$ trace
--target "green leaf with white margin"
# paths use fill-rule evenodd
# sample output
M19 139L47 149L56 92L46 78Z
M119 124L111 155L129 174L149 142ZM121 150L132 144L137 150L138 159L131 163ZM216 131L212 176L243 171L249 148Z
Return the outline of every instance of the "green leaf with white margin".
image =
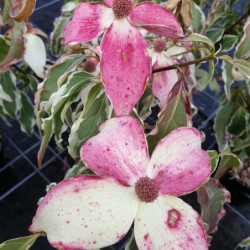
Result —
M227 10L226 12L220 12L215 14L217 15L214 15L212 19L211 18L208 26L208 30L211 27L220 27L221 22L227 19L229 14Z
M82 90L95 81L95 77L89 73L83 72L75 72L70 75L65 83L60 87L59 87L58 91L53 93L50 98L46 105L44 106L44 110L49 114L51 110L51 117L53 122L52 125L53 131L55 135L56 142L58 147L61 147L60 143L62 142L61 135L67 128L67 126L65 123L67 111L72 103L78 101L80 98L80 94Z
M103 88L103 87L102 83L98 83L90 89L88 95L87 100L85 104L84 109L83 116L87 113L89 109L92 105L96 98L100 95L101 91Z
M27 77L29 81L29 86L33 94L34 93L38 90L37 89L39 83L37 78L30 74L27 74Z
M218 13L224 13L227 9L228 5L227 7L227 1L218 1L220 2L216 1L212 1L211 10L212 11L216 11L216 15Z
M248 237L242 241L242 242L238 244L236 248L240 247L243 248L249 246L250 246L250 236Z
M154 103L155 98L154 97L153 92L152 94L152 89L148 86L147 86L142 96L136 106L138 112L141 119L145 120L151 113L151 108Z
M67 46L63 45L63 32L64 28L69 21L70 21L70 17L61 16L57 18L56 18L54 22L54 29L51 34L50 37L51 41L50 46L50 50L53 56L57 56L57 57L63 54L63 53L67 48Z
M81 102L83 101L79 102L78 103L75 109L71 111L73 112L72 113L71 116L73 124L78 118L79 118L82 113L82 111L84 107L83 103ZM82 92L88 88L88 87L84 89L81 93L82 96ZM72 125L71 128L73 125L72 123Z
M80 155L80 149L84 142L91 137L95 136L99 131L98 132L98 127L102 122L108 118L108 114L109 102L104 92L101 96L96 99L95 100L89 108L87 112L83 110L82 114L76 121L73 125L69 136L69 142L68 151L70 155L74 158Z
M198 68L197 67L195 73L196 77L200 77L199 78L197 81L197 88L201 91L203 91L212 80L214 73L214 71L215 69L213 60L209 60L209 72L205 71L205 70Z
M227 144L226 146L220 154L221 158L220 162L215 174L214 178L218 180L219 180L230 170L234 168L239 168L241 164L241 162L237 155L231 153L231 150L229 146Z
M212 40L205 36L195 33L192 34L188 35L181 39L179 39L179 41L184 42L189 42L191 41L196 42L200 42L208 44L214 51L214 44Z
M45 74L44 73L44 69L46 62L46 56L47 58L45 45L42 39L38 36L31 33L27 33L24 35L25 39L25 47L24 60L35 73L35 74L41 78L44 78Z
M72 2L70 1L66 3L62 6L61 10L63 13L68 12L72 12L77 6L78 5L80 4L79 0Z
M241 106L234 114L230 121L229 125L227 127L227 132L229 132L231 134L238 136L242 135L245 131L247 124L246 125L246 120L247 112L244 107Z
M250 62L242 59L238 59L236 58L232 61L234 62L234 66L247 78L250 79Z
M50 119L44 119L41 127L44 132L43 136L42 134L42 139L40 147L38 153L38 167L41 168L42 162L45 152L45 151L47 147L49 142L52 135L52 120Z
M22 131L23 131L29 135L29 136L32 134L33 128L35 124L34 110L33 105L30 100L28 96L25 93L21 92L21 96L20 105L21 103L20 110L20 116L18 119L20 123Z
M86 174L90 175L89 174L95 175L94 174L90 169L86 167L82 160L79 160L79 162L73 166L73 167L68 170L66 174L64 179L72 178L72 177L80 175Z
M29 135L31 135L35 122L33 105L28 97L25 92L19 90L16 86L16 78L12 71L10 70L0 75L0 95L2 90L3 95L0 98L0 105L2 109L6 116L10 116L11 118L19 121L21 126L22 131L23 131ZM8 97L5 101L2 97Z
M237 35L233 35L225 34L222 39L221 42L222 47L221 51L223 52L227 52L233 49L237 43L239 38Z
M61 137L62 133L66 130L68 125L65 122L65 120L69 120L67 116L67 112L73 102L80 100L80 94L83 89L93 82L94 76L85 72L73 72L67 79L66 83L59 87L58 91L54 92L51 96L49 100L44 106L43 110L43 114L45 117L46 113L51 116L47 118L42 120L42 124L41 128L44 132L44 133L38 155L38 162L40 167L46 149L50 139L53 133L55 134L55 139L58 147L62 147L61 144L62 139Z
M202 29L205 23L205 16L201 8L196 4L192 0L192 18L193 18L191 26L188 28L193 32L197 32L199 33Z
M46 75L45 79L39 87L40 92L39 95L39 101L41 102L48 101L51 95L52 94L58 90L58 86L57 83L60 77L64 75L67 72L71 72L75 70L78 64L82 62L84 58L82 55L68 55L59 59L49 70Z
M240 0L229 0L229 4L228 2L229 6L229 10L232 11L233 11L233 5Z
M46 193L47 193L54 188L57 184L56 182L53 182L47 185L46 186Z
M224 83L224 87L225 93L229 101L230 99L231 101L231 85L232 85L234 81L233 82L232 71L232 67L231 63L227 62L229 61L223 60L222 65L222 76Z
M220 86L217 81L216 78L213 78L209 83L209 88L213 91L215 91L217 96L219 96L220 92L221 94L221 90Z
M228 61L230 63L242 73L246 78L250 78L250 62L247 61L242 59L238 59L236 58L232 59L230 56L226 55L221 55L223 56L219 56L218 59L220 59Z
M237 58L242 59L246 59L250 58L250 24L250 17L248 17L247 21L244 27L244 34L236 48L234 56Z
M233 66L232 67L232 73L231 73L234 80L235 81L245 81L247 79L245 75L240 71L236 68Z
M9 102L12 102L12 100L10 96L4 91L1 85L0 86L0 99L2 99Z
M7 55L10 47L9 45L4 38L4 36L2 35L0 35L0 49L1 47L0 54L0 63Z
M233 115L236 111L238 108L238 107L235 103L231 102L227 102L225 105L221 106L220 105L219 111L218 111L214 120L214 128L216 140L220 150L222 150L223 144L223 139L226 132L226 129Z
M2 106L3 110L3 111L6 115L12 117L10 118L16 119L16 115L18 110L19 99L21 98L18 99L19 96L17 92L16 83L16 78L12 71L10 70L2 74L0 74L0 84L4 92L9 96L12 101L10 102L5 100L1 100L0 98L0 106Z
M208 234L214 233L217 231L217 227L220 220L224 217L226 213L223 207L224 203L229 202L230 202L230 195L229 191L224 188L220 183L220 182L214 179L210 179L210 180L197 190L197 197L201 207L201 217L203 222L209 225L209 227L207 231Z
M238 140L237 143L236 147L232 150L235 152L239 151L248 147L250 147L250 134L248 134L243 140Z
M219 156L216 150L208 150L207 153L209 154L210 160L211 174L215 171L218 164L219 158Z
M207 37L209 38L215 43L221 40L222 37L224 32L224 29L218 28L211 28L213 29L209 29L206 34Z
M23 55L25 49L24 48L23 29L23 22L17 22L13 21L14 23L11 39L10 46L8 53L4 59L0 62L0 72L5 72L7 68L11 65L16 63L21 60L21 58Z
M0 100L0 117L4 120L6 124L10 126L11 125L8 120L7 116L3 110L2 106L1 105L1 98Z
M44 113L44 107L50 98L51 95L58 90L58 86L57 81L58 83L59 78L66 74L75 70L78 64L82 62L83 58L84 59L82 55L67 55L58 60L48 71L46 75L46 77L43 82L39 84L37 94L36 92L35 99L35 111L37 119L37 124L39 129L41 129L41 119L43 119L45 114Z
M2 13L2 20L3 24L6 24L10 19L11 18L9 14L11 8L11 4L10 1L4 1L4 7Z
M3 250L27 250L31 248L31 247L35 242L38 237L43 235L40 233L36 233L36 234L24 237L17 238L9 240L6 241L1 244L0 245L0 249Z
M199 91L203 91L206 88L207 84L206 80L208 76L208 72L206 70L202 69L201 69L197 66L195 70L195 74L197 82L197 89L198 87Z
M169 95L169 100L166 109L159 114L155 129L151 131L147 138L148 143L149 147L149 153L151 154L159 141L168 134L175 129L184 126L191 125L191 119L192 115L191 108L188 96L185 90L181 81L178 81L174 86L171 91Z
M126 244L125 246L125 250L138 250L138 247L137 247L134 235L134 230L133 232L130 239Z

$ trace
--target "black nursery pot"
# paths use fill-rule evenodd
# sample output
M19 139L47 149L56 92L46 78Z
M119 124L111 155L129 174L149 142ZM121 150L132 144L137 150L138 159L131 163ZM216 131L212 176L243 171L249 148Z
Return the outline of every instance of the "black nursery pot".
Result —
M4 146L2 138L2 133L0 129L0 166L2 166L4 161Z

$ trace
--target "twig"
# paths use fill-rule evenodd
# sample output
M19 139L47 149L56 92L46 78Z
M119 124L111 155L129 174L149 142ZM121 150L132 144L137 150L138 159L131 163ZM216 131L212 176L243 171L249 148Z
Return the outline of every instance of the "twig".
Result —
M153 68L152 73L154 73L160 72L168 70L177 69L181 67L184 67L190 65L195 64L206 61L216 59L216 56L214 56L214 51L209 55L204 57L191 61L179 64L176 64L160 68L156 69L154 69Z
M242 20L250 15L250 7L247 12L241 17L233 24L225 30L224 34L228 34L232 32L231 31L235 28L234 27L239 24Z

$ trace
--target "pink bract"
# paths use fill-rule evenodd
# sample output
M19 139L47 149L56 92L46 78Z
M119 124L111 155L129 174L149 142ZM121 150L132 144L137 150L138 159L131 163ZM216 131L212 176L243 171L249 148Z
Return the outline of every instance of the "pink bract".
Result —
M154 73L152 77L152 90L153 94L157 97L160 102L160 106L163 111L166 107L168 102L168 98L169 94L173 87L177 82L179 78L178 75L178 71L174 69L175 70L171 70ZM155 61L153 67L153 69L157 69L163 67L169 66L174 64L174 60L164 54L164 52L160 52L153 51L155 57Z
M109 119L100 126L100 133L86 142L81 148L81 158L93 171L104 176L78 176L61 182L46 195L39 207L29 231L34 232L45 231L52 246L64 249L94 249L113 244L121 239L126 234L134 220L135 239L139 249L197 249L201 250L208 249L205 232L199 215L187 204L173 195L182 195L195 190L207 181L211 173L209 156L201 147L202 132L190 127L182 127L173 131L157 144L150 160L148 156L146 138L138 121L130 116ZM154 188L154 196L150 194Z
M72 19L66 26L64 30L64 36L66 44L88 42L105 32L101 44L101 76L108 96L113 106L116 116L130 115L132 109L142 95L151 72L151 60L148 51L147 43L139 31L135 26L142 27L154 33L175 39L182 36L183 32L177 20L173 14L162 7L152 3L143 3L134 7L134 1L126 0L105 0L106 4L98 3L82 3L76 8ZM125 9L118 5L127 6Z

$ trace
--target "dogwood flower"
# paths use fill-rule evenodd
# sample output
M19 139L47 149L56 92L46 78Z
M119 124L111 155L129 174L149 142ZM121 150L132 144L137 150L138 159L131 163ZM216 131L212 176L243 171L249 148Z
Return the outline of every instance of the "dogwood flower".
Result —
M146 84L151 72L151 65L147 42L136 27L147 29L151 32L171 38L177 38L183 35L182 28L173 14L157 4L145 2L135 6L136 1L126 0L105 0L105 4L101 3L82 3L76 8L72 19L66 26L64 30L64 36L66 44L87 42L97 37L106 31L101 42L101 70L102 80L105 86L106 92L114 108L115 114L118 116L129 115L135 105L143 93Z
M205 232L200 218L197 212L179 198L175 197L191 192L207 181L210 175L210 163L208 154L200 148L202 133L192 127L183 127L175 130L158 143L150 159L149 160L147 145L144 133L138 121L130 116L109 119L100 126L100 133L86 142L81 149L81 158L93 171L102 176L88 176L84 175L71 178L60 183L49 192L42 201L35 216L32 224L29 229L32 232L45 231L49 241L52 246L62 249L94 249L104 247L113 244L121 239L128 231L134 221L135 240L139 249L208 249Z

